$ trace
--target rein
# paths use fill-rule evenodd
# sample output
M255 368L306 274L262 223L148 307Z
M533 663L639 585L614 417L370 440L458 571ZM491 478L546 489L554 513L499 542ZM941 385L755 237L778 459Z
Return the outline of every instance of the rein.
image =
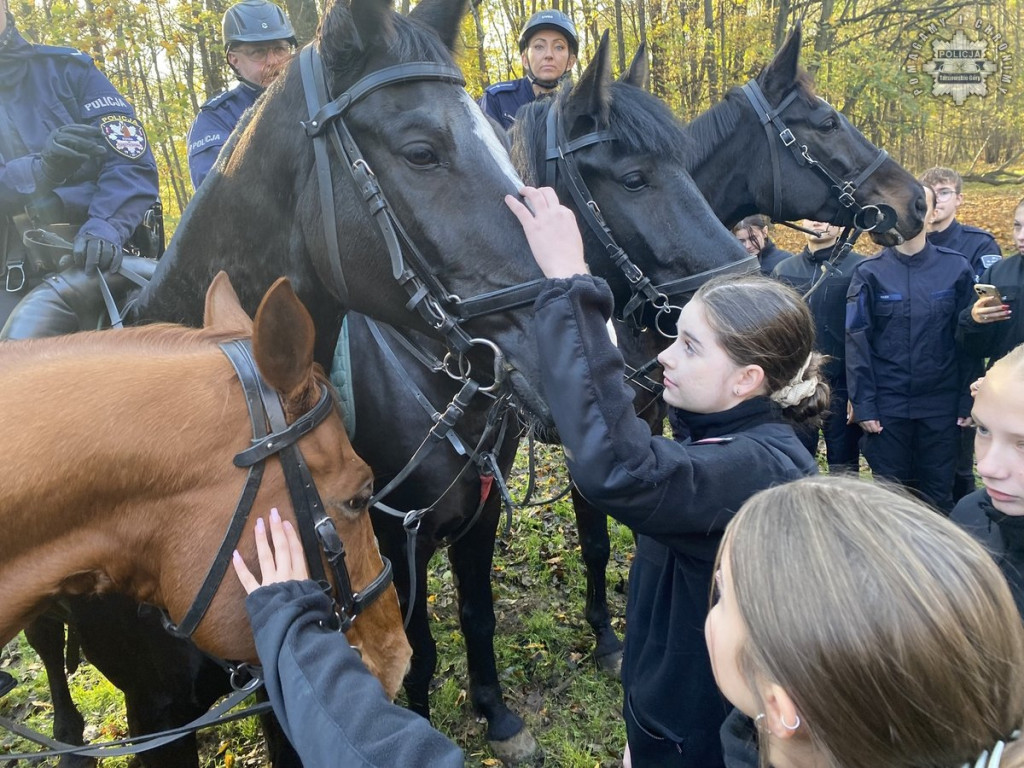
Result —
M756 268L757 257L753 256L658 285L654 284L630 258L623 248L617 243L598 206L580 173L574 154L578 150L600 143L615 141L615 136L609 131L593 131L568 142L560 110L553 104L549 109L546 119L545 184L554 188L560 171L581 217L604 248L607 255L624 276L630 287L631 296L618 317L636 331L644 330L639 311L648 303L656 312L654 325L662 336L674 338L674 331L662 328L661 320L681 308L671 302L680 299L685 303L701 285L716 275L748 272Z
M344 305L348 305L349 293L342 269L328 145L348 170L379 230L390 257L393 277L410 294L406 309L415 309L429 326L440 333L459 357L458 368L464 367L461 359L475 346L487 346L494 354L494 383L482 391L496 392L504 378L503 355L493 342L469 336L461 326L462 322L479 316L511 310L530 305L539 293L543 281L539 279L465 299L447 290L401 224L344 120L345 115L351 107L373 92L391 85L423 81L441 82L461 87L466 84L460 70L448 65L432 62L411 62L384 68L363 77L342 94L331 99L326 69L319 54L311 44L300 52L300 72L308 110L308 120L301 122L307 136L313 141L316 173L327 251L328 272L332 276L331 291Z
M192 604L179 624L166 623L167 629L176 636L189 638L198 627L223 579L252 508L262 479L266 461L276 454L282 467L295 513L297 525L311 578L322 583L328 583L321 555L326 556L334 583L335 610L341 632L350 628L356 617L385 591L392 581L391 563L382 556L383 570L365 589L355 593L345 561L345 548L328 514L297 443L300 438L314 429L331 414L335 406L326 384L321 384L321 396L314 407L291 424L287 424L279 396L259 375L248 340L234 340L219 345L234 367L243 388L253 432L252 446L233 457L235 466L249 468L247 479L217 554Z

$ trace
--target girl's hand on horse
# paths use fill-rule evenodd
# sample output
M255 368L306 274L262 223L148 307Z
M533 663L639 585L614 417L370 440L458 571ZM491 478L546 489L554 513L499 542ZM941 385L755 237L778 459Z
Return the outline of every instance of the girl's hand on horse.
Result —
M506 204L521 222L535 259L547 278L564 278L589 272L583 257L583 244L575 216L569 209L561 205L554 190L549 187L535 188L526 186L519 191L530 207L509 194L505 198Z
M268 540L266 527L262 518L257 519L255 529L255 539L258 559L263 580L261 584L250 571L237 550L233 553L233 567L247 593L251 593L262 586L292 580L303 580L309 578L305 558L300 539L290 522L282 520L276 508L271 508L269 528L272 540Z

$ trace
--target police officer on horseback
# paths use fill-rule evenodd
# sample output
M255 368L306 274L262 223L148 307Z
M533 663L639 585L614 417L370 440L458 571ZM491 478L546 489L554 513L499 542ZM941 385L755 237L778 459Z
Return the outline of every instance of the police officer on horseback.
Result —
M525 76L517 80L498 83L487 88L479 102L485 114L499 122L506 131L511 127L518 109L540 97L553 94L559 85L569 74L577 59L579 45L575 25L569 16L558 10L544 10L533 14L524 27L520 35L519 46Z
M73 262L92 272L98 269L117 271L125 246L158 197L156 164L144 130L132 107L85 54L75 49L31 44L19 32L4 0L0 0L0 252L0 324L35 280L72 262L66 251L37 250L25 236L28 231L50 230L73 242Z
M197 190L212 168L220 151L244 112L250 107L276 77L291 56L297 43L294 30L284 11L269 0L245 0L228 8L224 15L222 25L227 62L238 78L238 84L203 104L190 130L188 137L188 162L193 185Z

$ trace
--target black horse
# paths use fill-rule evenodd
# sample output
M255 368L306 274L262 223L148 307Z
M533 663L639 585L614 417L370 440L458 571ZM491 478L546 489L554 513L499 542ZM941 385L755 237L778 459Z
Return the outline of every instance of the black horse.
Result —
M543 418L545 406L536 394L529 303L517 289L540 277L519 224L502 201L522 184L486 119L465 92L451 54L464 8L463 0L424 0L408 18L395 14L385 0L356 0L334 4L325 15L312 50L320 56L294 60L234 133L231 147L189 206L151 284L136 298L133 320L201 323L204 291L217 270L227 270L245 308L251 311L269 283L286 273L317 324L317 360L328 368L344 312L356 308L387 321L425 330L455 346L452 359L511 381L518 402ZM186 642L166 635L157 616L117 598L71 598L70 605L85 655L125 693L131 732L147 733L182 724L202 714L227 687L227 676ZM60 624L43 621L28 632L45 649L55 705L70 704L62 671ZM195 738L187 737L142 757L148 766L197 767ZM62 740L81 743L81 720L73 709L55 713L55 731Z
M681 126L664 104L629 81L612 82L607 34L577 85L556 98L537 101L520 112L513 134L513 160L529 185L554 183L560 199L575 209L582 231L590 271L608 280L621 313L638 293L636 275L616 266L603 229L588 226L589 209L575 200L565 168L557 159L570 154L586 200L591 192L612 237L655 287L677 302L699 285L700 277L681 285L680 278L751 265L746 253L713 215L685 170L689 148ZM457 586L460 623L466 643L470 699L476 711L487 719L487 737L494 752L508 764L532 760L538 746L519 716L505 705L495 663L491 570L496 530L503 506L490 472L509 472L521 432L516 422L502 426L494 421L495 413L486 405L468 410L457 427L460 443L470 454L493 453L494 464L474 460L444 442L383 501L402 512L430 507L419 519L414 545L415 593L410 599L409 538L400 519L372 510L381 548L393 562L401 601L413 600L408 634L415 653L405 686L410 707L427 717L429 713L428 690L436 666L436 647L430 631L426 600L427 563L438 547L447 546ZM417 398L414 387L440 411L459 388L442 374L433 374L385 330L382 335L397 362L381 362L381 350L366 322L350 314L349 337L356 418L353 445L374 470L379 488L401 472L434 421ZM401 430L383 431L375 426L392 420L400 413ZM605 617L603 629L614 653L619 643ZM640 321L656 322L646 301L647 316Z
M891 205L897 217L894 228L871 230L870 237L879 245L890 245L920 232L926 208L923 190L914 177L868 142L841 114L814 93L812 78L798 66L802 32L798 24L770 63L753 82L764 98L758 109L746 94L754 85L731 89L724 99L690 123L686 129L693 151L686 166L717 217L728 227L751 213L768 212L777 220L810 219L850 226L863 208L874 205ZM590 622L609 629L597 632L597 652L612 648L605 581L609 550L607 517L574 491L572 498L587 575L586 614ZM664 339L653 333L632 334L616 322L618 345L628 365L638 367L653 358L664 345ZM666 411L663 401L641 390L637 399L638 410L649 422L654 433L660 435ZM646 82L647 64L642 52L635 57L628 76L635 82ZM841 197L846 190L836 183L860 178L848 199ZM766 116L778 109L771 123Z

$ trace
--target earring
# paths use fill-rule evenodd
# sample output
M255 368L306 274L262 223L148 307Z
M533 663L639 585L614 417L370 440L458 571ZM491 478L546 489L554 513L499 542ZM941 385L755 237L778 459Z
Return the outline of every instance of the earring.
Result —
M799 716L800 715L796 715L796 720L794 724L790 725L785 721L784 716L780 717L780 721L784 728L789 731L794 731L799 728L801 724L801 720Z

